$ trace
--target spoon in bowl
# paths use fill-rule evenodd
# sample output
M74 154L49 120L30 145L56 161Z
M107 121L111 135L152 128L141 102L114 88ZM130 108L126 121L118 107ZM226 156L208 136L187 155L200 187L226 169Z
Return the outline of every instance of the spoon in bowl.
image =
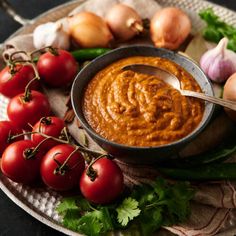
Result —
M185 90L181 89L179 80L178 79L175 75L165 70L158 67L148 65L144 64L133 64L125 66L121 69L125 71L130 70L134 72L151 75L156 76L160 79L169 84L173 87L179 91L180 91L181 95L186 96L198 98L212 103L217 104L230 109L236 111L236 102L226 100L207 95L206 94L188 90Z

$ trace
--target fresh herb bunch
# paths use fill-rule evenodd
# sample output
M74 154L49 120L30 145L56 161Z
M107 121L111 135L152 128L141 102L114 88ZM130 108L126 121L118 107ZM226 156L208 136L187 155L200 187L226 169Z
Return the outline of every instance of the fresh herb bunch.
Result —
M221 20L214 12L212 8L208 8L203 10L199 12L199 17L200 15L201 19L205 21L207 25L203 30L203 35L205 39L213 42L218 43L223 37L227 37L229 40L228 44L228 48L236 52L236 27L233 26Z
M96 205L92 204L80 196L77 196L63 199L57 209L58 213L63 216L63 225L72 230L91 236L101 235L102 234L114 230L134 230L141 235L149 235L160 228L162 226L169 226L183 222L190 216L190 201L194 195L194 189L186 182L182 182L170 183L160 177L156 181L148 185L142 185L134 188L131 193L127 194L119 201L111 205Z

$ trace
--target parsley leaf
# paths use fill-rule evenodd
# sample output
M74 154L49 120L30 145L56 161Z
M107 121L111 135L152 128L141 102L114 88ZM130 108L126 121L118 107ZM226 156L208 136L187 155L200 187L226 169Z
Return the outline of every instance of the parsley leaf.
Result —
M128 222L131 220L132 220L139 215L141 211L140 210L138 207L138 202L130 197L129 198L125 198L121 204L116 208L116 210L118 214L117 218L119 223L123 226L127 226Z

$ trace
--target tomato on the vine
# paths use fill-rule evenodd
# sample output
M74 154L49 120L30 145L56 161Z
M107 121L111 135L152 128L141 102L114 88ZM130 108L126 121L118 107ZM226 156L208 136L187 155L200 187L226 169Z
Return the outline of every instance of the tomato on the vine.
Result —
M37 67L39 74L40 78L47 84L52 87L60 87L65 86L71 83L74 79L77 73L78 69L76 60L74 58L68 51L60 49L54 49L50 51L45 53L39 57L39 59L37 63Z
M63 120L61 118L53 116L49 116L51 117L44 117L39 120L34 126L32 130L33 134L31 135L31 139L35 144L39 144L41 142L46 138L42 136L42 135L38 133L33 133L35 132L39 132L52 137L59 138L62 134L63 129L65 128L65 124ZM45 151L47 151L54 146L58 145L59 144L57 141L50 139L47 140L41 144L41 148Z
M73 188L78 185L80 177L85 167L84 159L82 155L79 151L75 151L74 147L68 144L62 144L56 146L49 150L43 158L41 165L41 176L44 183L49 187L56 190L60 191L64 191L69 190Z
M35 75L35 73L33 69L30 65L26 65L18 64L12 67L10 66L6 66L0 73L0 93L7 97L13 97L20 93L23 93L27 84L32 80L34 79ZM39 86L39 85L38 81L34 81L30 86L30 88L36 90Z
M26 130L29 130L30 126L29 125L33 126L39 119L45 116L49 116L51 111L50 105L48 100L46 96L43 94L37 91L31 90L26 96L24 93L17 95L11 99L8 105L7 109L7 113L9 118L15 126Z
M35 150L36 145L30 140L23 140L12 143L8 146L3 153L1 163L1 169L4 175L6 176L15 182L27 184L30 184L34 182L39 176L40 170L40 164L43 154L40 150L36 151Z
M4 120L6 121L0 121L0 156L1 156L6 147L11 143L22 139L25 137L21 136L15 139L11 139L12 136L19 134L23 131L22 130L15 127L12 123L13 122L8 121Z
M106 204L110 203L118 197L122 192L124 187L124 183L123 174L121 170L117 164L113 161L103 157L95 161L92 165L87 167L87 168L83 173L80 180L80 189L85 198L94 203L99 204Z

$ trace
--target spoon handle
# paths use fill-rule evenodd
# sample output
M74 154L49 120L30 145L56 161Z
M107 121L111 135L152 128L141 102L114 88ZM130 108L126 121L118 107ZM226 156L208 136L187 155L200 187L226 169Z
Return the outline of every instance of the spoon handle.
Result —
M196 92L187 90L181 90L181 94L185 96L188 96L198 98L212 103L217 104L230 109L236 111L236 102L231 101L218 98L201 93Z

